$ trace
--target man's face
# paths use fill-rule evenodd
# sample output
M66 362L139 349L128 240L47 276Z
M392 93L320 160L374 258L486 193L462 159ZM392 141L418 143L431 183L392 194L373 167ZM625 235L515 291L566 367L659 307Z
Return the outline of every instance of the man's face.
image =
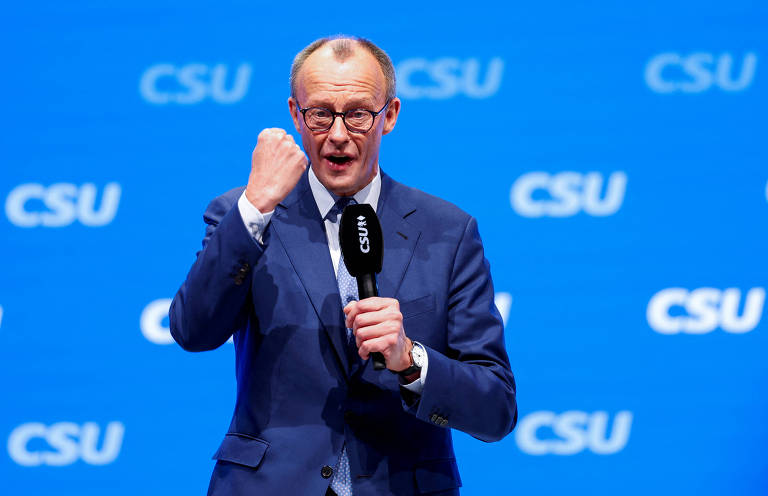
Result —
M355 194L371 182L378 169L378 155L382 135L394 129L401 102L395 97L385 111L376 117L372 128L365 134L349 132L339 116L335 119L331 128L326 131L313 131L308 129L293 97L287 102L297 131L301 134L303 147L308 156L315 174L323 185L330 191L339 196L349 196ZM386 80L376 59L364 49L356 47L353 55L341 62L336 59L329 45L325 45L308 57L298 74L296 96L301 108L324 107L336 112L362 108L374 111L380 110L386 104Z

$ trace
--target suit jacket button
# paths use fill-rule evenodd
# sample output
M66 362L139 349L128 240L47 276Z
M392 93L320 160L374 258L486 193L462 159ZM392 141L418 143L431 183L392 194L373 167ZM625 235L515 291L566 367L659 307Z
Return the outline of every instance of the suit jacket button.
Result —
M321 472L321 476L326 479L330 478L333 473L333 468L327 465L326 465L322 467Z

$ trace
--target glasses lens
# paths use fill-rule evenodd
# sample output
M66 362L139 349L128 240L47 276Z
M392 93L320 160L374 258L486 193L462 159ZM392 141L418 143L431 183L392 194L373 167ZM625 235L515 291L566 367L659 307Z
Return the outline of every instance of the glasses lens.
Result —
M311 129L316 130L327 129L332 125L333 115L329 110L321 108L310 108L305 114L305 119L307 126Z
M373 121L373 117L371 113L366 110L360 109L353 109L345 113L345 121L348 128L353 131L364 132L368 131L372 125Z

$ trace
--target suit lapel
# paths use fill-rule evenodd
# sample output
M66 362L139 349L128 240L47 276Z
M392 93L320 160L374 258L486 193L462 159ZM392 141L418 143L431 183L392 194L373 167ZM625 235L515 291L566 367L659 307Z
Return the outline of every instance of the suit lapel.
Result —
M421 232L408 222L405 218L415 210L405 205L402 198L397 190L397 185L387 176L382 174L381 196L379 202L378 212L382 231L384 231L384 263L378 279L379 285L379 295L391 298L395 298L402 282L420 236Z
M407 221L406 217L415 211L415 207L407 202L410 195L397 183L388 176L382 173L382 187L377 211L382 226L384 242L384 254L382 271L378 278L379 292L381 296L395 298L402 282L406 270L412 258L415 247L420 236L420 231Z
M346 353L345 330L340 304L339 292L329 251L323 222L308 183L307 174L305 174L291 193L278 207L271 220L272 225L306 291L341 364L345 375L349 377L349 365Z

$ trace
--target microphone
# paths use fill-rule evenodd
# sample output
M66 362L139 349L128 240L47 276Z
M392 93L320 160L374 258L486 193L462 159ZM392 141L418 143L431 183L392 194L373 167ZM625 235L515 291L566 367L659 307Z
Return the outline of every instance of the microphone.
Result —
M378 296L378 289L375 275L381 271L383 262L383 233L377 216L371 205L365 204L353 204L345 207L342 213L339 228L339 237L341 253L348 271L357 281L359 299ZM386 368L385 360L381 352L373 352L371 356L375 370L382 370Z

